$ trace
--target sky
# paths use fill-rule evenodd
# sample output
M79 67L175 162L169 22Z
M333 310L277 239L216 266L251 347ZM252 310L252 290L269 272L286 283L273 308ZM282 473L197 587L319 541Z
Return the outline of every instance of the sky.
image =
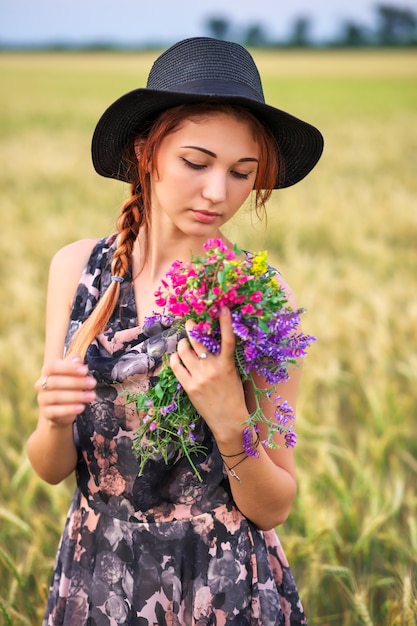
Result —
M72 44L102 42L128 45L169 44L186 37L210 34L205 26L211 17L224 17L239 31L254 23L262 25L265 33L272 40L279 40L288 36L295 19L301 16L307 16L312 22L311 34L314 40L327 39L337 35L340 24L347 20L370 26L374 24L377 4L387 4L401 8L417 10L417 0L165 0L0 0L0 44L16 45L39 44L62 42Z

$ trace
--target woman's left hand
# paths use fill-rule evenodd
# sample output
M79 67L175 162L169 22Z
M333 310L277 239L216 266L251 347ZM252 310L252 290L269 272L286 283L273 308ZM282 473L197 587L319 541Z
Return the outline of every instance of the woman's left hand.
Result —
M192 337L180 340L177 348L177 352L171 355L170 363L175 375L198 412L204 419L218 441L233 438L243 430L242 423L247 417L248 413L246 406L243 386L234 361L235 337L233 330L230 311L226 308L220 313L221 346L220 353L216 355L208 352L206 348ZM188 333L196 324L189 320L186 324L186 329ZM202 354L207 354L206 358L201 358Z

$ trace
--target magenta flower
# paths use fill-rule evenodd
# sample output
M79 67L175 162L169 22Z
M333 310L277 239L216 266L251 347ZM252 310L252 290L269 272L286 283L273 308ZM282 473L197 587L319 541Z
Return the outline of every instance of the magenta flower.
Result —
M249 303L242 306L241 311L243 315L251 315L256 312L256 310L254 306L251 304Z
M256 303L262 302L263 296L262 292L261 291L257 291L253 293L249 296L250 303L251 302L258 302Z
M294 410L277 396L277 385L289 379L289 367L305 356L307 349L315 339L298 331L302 309L294 310L289 307L284 293L278 284L276 271L266 264L266 253L262 252L254 255L244 253L236 246L230 251L221 239L210 239L204 245L205 254L201 257L196 256L188 263L175 260L155 294L156 304L164 309L164 315L154 314L145 321L144 330L159 321L172 326L185 335L185 322L191 318L196 324L190 334L211 353L219 354L221 346L219 315L224 306L231 311L233 330L236 338L235 363L242 380L252 383L256 406L243 425L243 452L250 456L259 457L258 440L253 438L262 422L266 427L267 435L261 444L268 447L276 447L275 434L283 435L286 447L294 447L297 437L293 427ZM140 474L148 459L158 453L168 463L168 450L176 449L187 457L196 474L200 478L191 456L203 451L194 434L196 423L200 418L166 360L160 372L158 381L145 393L127 393L128 402L134 401L143 418L141 425L135 434L134 446L140 461ZM263 414L261 398L274 404L274 417L270 420ZM254 381L253 372L265 379L269 388L259 390Z

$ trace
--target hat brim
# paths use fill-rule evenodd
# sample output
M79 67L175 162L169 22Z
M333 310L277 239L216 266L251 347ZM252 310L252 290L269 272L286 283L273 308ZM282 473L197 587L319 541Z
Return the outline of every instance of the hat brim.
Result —
M109 106L97 123L92 140L92 159L95 170L102 176L128 182L127 175L123 162L123 154L131 138L141 132L164 110L182 104L215 102L239 105L248 109L269 128L276 140L279 152L279 162L283 163L284 172L280 172L274 188L283 188L291 186L303 179L314 167L320 158L323 150L323 137L317 128L286 112L271 106L243 96L219 93L218 87L215 93L202 94L155 90L140 87L122 96Z

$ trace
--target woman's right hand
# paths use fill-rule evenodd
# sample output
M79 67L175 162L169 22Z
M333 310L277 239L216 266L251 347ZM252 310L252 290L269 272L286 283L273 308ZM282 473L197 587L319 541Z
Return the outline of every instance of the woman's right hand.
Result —
M79 355L70 354L70 356L50 362L44 365L40 377L35 384L39 408L39 417L50 422L56 426L67 426L73 423L77 415L83 411L86 404L92 402L95 398L95 392L96 380L88 374L88 369Z
M72 243L59 250L53 257L50 267L46 308L45 347L43 367L39 378L35 384L39 408L38 423L27 442L27 453L33 468L41 478L52 484L60 482L73 472L79 459L79 451L74 440L74 423L77 416L84 411L86 404L94 400L96 381L90 376L81 356L73 353L63 357L71 310L80 277L97 240L89 239Z
M73 433L73 424L77 415L84 411L86 404L94 400L96 382L94 378L88 374L88 370L81 357L73 354L65 358L46 360L39 379L35 382L35 388L38 393L39 414L37 426L29 438L27 446L28 455L33 467L40 477L51 484L57 484L71 474L75 469L78 459L78 452L75 445Z

